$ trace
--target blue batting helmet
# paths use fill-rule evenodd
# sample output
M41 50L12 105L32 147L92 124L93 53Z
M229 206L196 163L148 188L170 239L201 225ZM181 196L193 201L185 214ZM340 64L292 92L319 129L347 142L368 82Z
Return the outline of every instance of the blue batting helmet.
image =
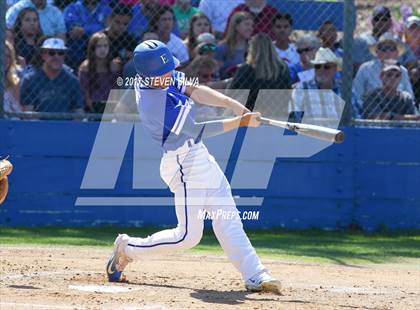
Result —
M179 64L179 60L172 55L168 48L164 43L157 40L146 40L137 46L134 51L134 64L137 72L140 76L147 77L153 77L162 75L175 69Z

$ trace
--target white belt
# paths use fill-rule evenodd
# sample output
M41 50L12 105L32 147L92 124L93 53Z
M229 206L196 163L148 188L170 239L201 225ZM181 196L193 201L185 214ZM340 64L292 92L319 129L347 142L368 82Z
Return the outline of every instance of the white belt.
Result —
M164 151L165 155L175 155L179 154L188 153L191 148L195 145L200 143L202 141L200 141L196 143L195 142L193 138L186 140L183 145L174 150L168 150Z

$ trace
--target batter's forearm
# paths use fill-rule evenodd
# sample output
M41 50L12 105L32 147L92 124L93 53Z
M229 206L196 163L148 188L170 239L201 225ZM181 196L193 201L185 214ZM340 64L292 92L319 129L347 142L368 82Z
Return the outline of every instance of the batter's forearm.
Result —
M203 85L198 85L200 86L188 87L187 88L186 92L193 100L205 105L219 107L227 108L233 110L236 115L241 115L250 111L238 101L208 87Z

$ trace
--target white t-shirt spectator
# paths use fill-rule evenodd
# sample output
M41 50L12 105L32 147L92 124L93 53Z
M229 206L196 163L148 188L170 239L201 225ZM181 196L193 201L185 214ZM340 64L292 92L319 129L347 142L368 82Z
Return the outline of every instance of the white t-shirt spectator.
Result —
M290 42L288 49L286 50L282 50L276 47L276 50L281 59L282 59L289 65L291 65L296 64L300 62L300 58L298 53L297 52L295 44L291 43Z
M201 0L199 6L200 11L204 13L210 19L213 29L217 31L222 33L225 31L228 18L232 10L240 4L244 3L244 0Z
M189 57L188 50L184 43L183 42L179 37L172 33L170 35L170 39L166 44L168 48L175 57L179 60L181 64L189 61Z

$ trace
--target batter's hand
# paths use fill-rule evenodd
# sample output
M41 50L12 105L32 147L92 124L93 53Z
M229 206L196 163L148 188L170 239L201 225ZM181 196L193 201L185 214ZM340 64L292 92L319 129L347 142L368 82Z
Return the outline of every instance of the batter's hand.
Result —
M13 168L13 165L6 159L2 159L4 160L0 160L0 204L4 201L8 193L9 186L8 181L8 176L11 172Z
M261 113L259 112L250 112L243 115L242 116L240 122L240 127L246 126L249 127L253 127L255 128L260 126L261 124Z

